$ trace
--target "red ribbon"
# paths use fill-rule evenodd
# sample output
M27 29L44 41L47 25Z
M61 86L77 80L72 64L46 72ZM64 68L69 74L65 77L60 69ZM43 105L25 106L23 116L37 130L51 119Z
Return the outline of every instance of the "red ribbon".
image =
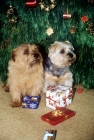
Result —
M36 0L27 0L26 2L26 6L31 7L29 8L33 8L37 6L37 4Z

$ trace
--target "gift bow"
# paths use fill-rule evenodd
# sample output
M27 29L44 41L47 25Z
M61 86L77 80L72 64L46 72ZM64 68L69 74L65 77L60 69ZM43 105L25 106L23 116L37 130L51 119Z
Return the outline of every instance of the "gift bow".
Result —
M60 110L55 110L53 111L52 112L52 116L58 117L59 116L65 115L65 113L64 113Z

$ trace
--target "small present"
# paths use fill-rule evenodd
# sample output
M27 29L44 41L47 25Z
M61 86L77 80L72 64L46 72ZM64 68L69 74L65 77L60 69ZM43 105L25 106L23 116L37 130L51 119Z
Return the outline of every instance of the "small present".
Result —
M50 108L55 109L61 107L65 107L71 104L72 102L72 97L73 95L72 88L63 86L61 85L57 85L59 86L54 86L48 87L48 89L46 93L46 106Z
M41 119L46 122L52 125L56 125L67 119L68 119L75 115L76 112L72 110L65 108L61 108L57 109L48 113L41 116Z
M43 140L55 140L56 136L57 130L46 130L44 136Z
M38 96L30 96L26 95L28 96L24 96L22 104L22 108L28 108L33 109L37 109L39 105L40 97Z

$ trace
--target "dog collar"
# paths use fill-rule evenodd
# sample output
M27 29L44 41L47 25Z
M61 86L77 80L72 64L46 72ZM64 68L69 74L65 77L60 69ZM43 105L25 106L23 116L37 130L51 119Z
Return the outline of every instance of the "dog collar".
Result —
M66 66L61 68L57 68L51 61L49 57L48 57L45 64L45 71L54 75L55 76L59 77L69 71L70 71L69 66Z

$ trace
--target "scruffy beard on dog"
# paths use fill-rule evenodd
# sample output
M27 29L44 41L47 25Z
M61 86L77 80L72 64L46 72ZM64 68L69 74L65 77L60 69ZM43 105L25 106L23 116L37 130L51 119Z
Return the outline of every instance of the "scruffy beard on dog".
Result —
M6 91L8 87L9 88L12 99L11 106L13 107L17 107L21 106L21 100L22 96L28 95L32 96L36 96L40 94L41 94L42 90L43 90L44 80L44 76L43 63L42 65L43 60L41 55L39 51L37 46L33 44L21 44L21 45L17 47L17 48L13 50L12 54L12 58L9 62L8 71L9 71L8 76L8 78L6 86L4 87Z
M75 55L73 51L74 49L72 45L69 41L61 42L59 42L55 41L54 44L52 44L49 48L48 58L47 59L45 65L45 82L43 92L46 92L47 91L47 87L51 86L62 85L70 87L72 87L73 83L73 75L71 71L70 70L70 66L76 59L76 53Z

